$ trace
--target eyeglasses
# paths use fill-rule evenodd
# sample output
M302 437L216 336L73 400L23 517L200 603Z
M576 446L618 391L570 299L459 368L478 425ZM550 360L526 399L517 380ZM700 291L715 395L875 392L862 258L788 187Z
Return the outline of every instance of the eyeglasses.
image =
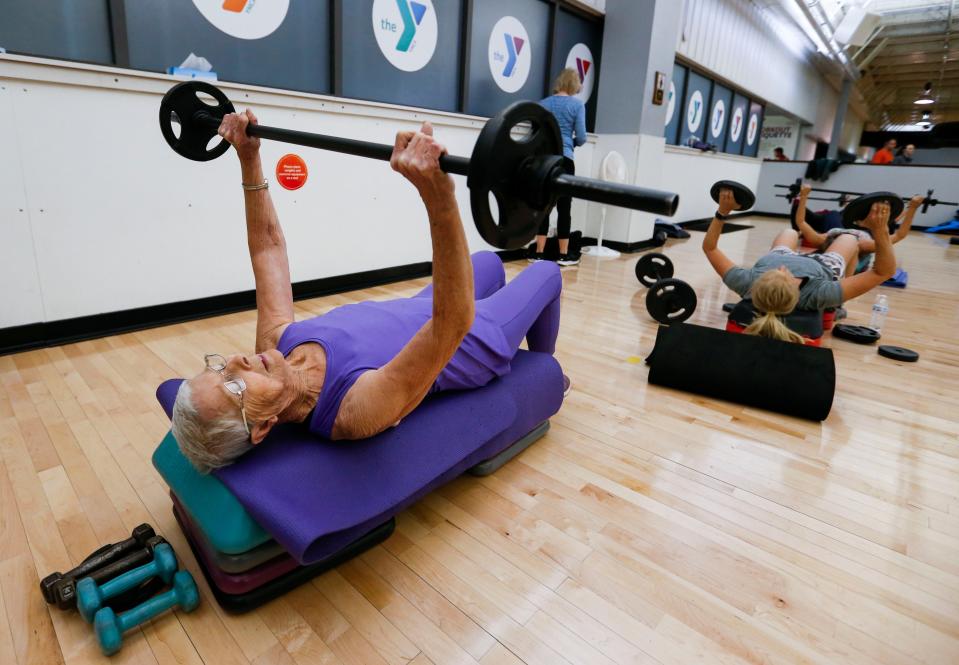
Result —
M222 355L216 354L206 354L204 357L206 368L220 374L224 380L223 387L230 393L238 397L240 402L240 407L246 432L249 436L251 434L246 415L243 398L243 393L247 387L243 378L226 375L225 371L227 364L226 360Z

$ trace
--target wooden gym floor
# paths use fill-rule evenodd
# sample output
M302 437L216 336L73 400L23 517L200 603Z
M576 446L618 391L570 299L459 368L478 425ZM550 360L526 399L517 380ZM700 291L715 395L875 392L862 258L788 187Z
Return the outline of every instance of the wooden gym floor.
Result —
M114 663L497 664L715 663L944 665L959 662L959 342L959 248L916 232L897 248L912 281L905 291L886 289L892 306L883 341L915 349L923 355L917 365L901 365L876 355L875 349L834 340L840 384L832 414L824 424L812 423L648 386L643 359L656 336L632 270L638 255L602 262L587 258L577 270L567 270L558 356L573 381L573 391L548 436L490 478L457 480L398 517L397 533L380 547L249 615L229 617L216 606L172 517L170 499L148 459L168 427L153 392L162 379L197 372L204 352L249 351L255 314L248 312L0 358L0 664L102 662L90 628L78 616L47 608L36 588L40 575L70 568L100 544L123 538L139 522L150 522L169 539L202 588L203 602L194 614L168 614L129 634ZM665 250L701 297L693 322L718 327L725 321L720 305L731 298L700 253L701 232L686 241L671 241ZM766 248L782 221L748 220L755 228L722 236L721 245L735 259L753 260ZM301 318L353 300L410 295L424 284L417 281L297 303ZM848 304L850 322L866 323L873 296Z

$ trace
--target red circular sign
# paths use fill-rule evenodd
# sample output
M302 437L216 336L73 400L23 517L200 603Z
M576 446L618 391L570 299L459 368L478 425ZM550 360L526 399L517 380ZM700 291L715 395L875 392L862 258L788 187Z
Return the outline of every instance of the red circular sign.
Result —
M302 158L295 154L286 154L278 162L276 168L276 178L278 183L284 188L288 190L296 190L302 187L307 181L308 173L306 164Z

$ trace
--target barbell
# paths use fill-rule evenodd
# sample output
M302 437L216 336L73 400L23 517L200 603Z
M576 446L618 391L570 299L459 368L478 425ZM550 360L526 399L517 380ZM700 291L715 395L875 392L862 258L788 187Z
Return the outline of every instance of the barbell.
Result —
M843 197L854 197L863 196L864 193L840 190L813 187L811 191L819 193L835 194L840 195L836 198L814 197L810 196L809 199L836 202L841 202ZM775 184L774 187L781 188L789 190L787 194L777 194L776 197L786 198L789 203L799 196L803 183L801 178L797 178L797 180L789 185L781 184ZM929 207L938 205L959 206L957 202L944 201L934 198L934 189L929 189L922 205L921 212L925 214ZM909 201L912 197L898 197L905 201Z
M547 218L559 197L566 196L669 216L676 212L680 198L675 193L572 175L564 165L562 139L554 116L539 104L532 102L516 102L489 120L482 129L470 158L447 155L440 157L440 168L447 173L467 176L474 222L479 233L486 242L501 249L516 249L525 245L535 236L542 221ZM225 153L231 146L224 140L209 148L224 116L236 110L223 91L204 81L189 81L175 85L164 95L159 112L161 132L172 149L180 155L196 161L209 161ZM247 135L389 162L394 147L390 145L253 124L247 126ZM216 104L209 104L200 94L208 95ZM497 211L493 212L490 197L495 198Z

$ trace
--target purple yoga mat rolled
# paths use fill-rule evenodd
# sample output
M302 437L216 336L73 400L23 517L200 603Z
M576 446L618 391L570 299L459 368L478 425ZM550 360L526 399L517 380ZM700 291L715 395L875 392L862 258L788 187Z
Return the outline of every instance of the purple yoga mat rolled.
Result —
M467 469L501 452L559 410L563 397L562 369L553 357L547 354L519 351L511 364L513 371L482 388L468 391L439 393L428 398L398 426L367 440L333 442L320 439L299 425L278 426L265 441L234 464L215 472L244 506L251 516L300 563L309 564L334 554L431 491L463 473ZM168 381L158 389L158 398L169 415L180 382Z

